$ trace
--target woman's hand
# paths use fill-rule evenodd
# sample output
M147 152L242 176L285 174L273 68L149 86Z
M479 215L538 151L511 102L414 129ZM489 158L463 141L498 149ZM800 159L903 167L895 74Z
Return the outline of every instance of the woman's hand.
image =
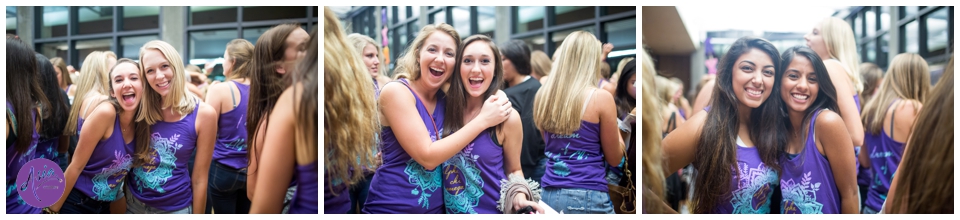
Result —
M481 108L478 118L482 119L486 126L484 127L491 127L500 124L505 121L513 110L512 105L509 101L509 99L502 98L496 95L493 95L486 100Z
M519 193L513 197L513 211L517 211L524 208L524 207L531 206L537 214L543 214L544 212L542 208L540 207L538 203L531 201L527 200L526 194L520 193ZM516 213L519 214L532 214L530 213Z

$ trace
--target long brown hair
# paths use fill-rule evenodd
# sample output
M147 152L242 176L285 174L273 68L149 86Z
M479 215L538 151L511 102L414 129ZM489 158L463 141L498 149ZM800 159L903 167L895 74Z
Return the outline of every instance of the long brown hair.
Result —
M905 209L905 213L915 214L938 213L954 213L954 87L954 61L952 57L938 83L924 102L924 106L919 113L912 133L906 144L907 149L898 169L899 181L889 202L891 212L898 213ZM931 176L936 176L937 181L930 181Z
M331 190L335 179L350 185L363 178L363 172L355 172L363 169L360 165L374 162L373 150L376 145L375 137L380 131L378 111L371 77L360 56L352 47L344 35L339 21L329 8L325 6L324 43L325 50L324 81L324 122L324 169L329 178L325 178ZM297 114L298 120L317 121L309 118L310 108L315 106L316 98L309 99L316 91L316 61L317 47L312 45L302 64L308 71L298 79L303 80L304 95L300 103L300 110ZM302 130L303 134L312 134L317 127L316 123L309 128L307 123L300 123L298 130ZM315 150L312 154L298 148L298 161L302 161L299 155L317 155ZM316 34L312 34L311 44L316 46ZM314 108L312 117L316 117L316 109ZM316 146L308 142L305 146ZM306 67L309 63L312 67Z
M269 123L268 118L283 90L289 86L289 81L283 79L283 76L276 71L276 65L282 65L287 47L286 40L291 33L300 28L298 24L281 24L268 30L260 36L254 49L254 54L251 64L254 72L250 79L250 90L247 114L247 120L246 127L249 137L246 142L247 146L252 148L256 148L255 144L258 137L259 126L261 121L267 121L265 126L261 129L265 129ZM256 150L250 150L250 153L256 155Z
M862 113L862 120L865 132L869 134L880 134L885 117L891 103L897 99L923 101L929 92L930 84L929 68L927 63L919 54L905 53L894 57L876 96L869 101L865 106ZM919 108L916 103L912 103L914 109Z
M60 86L67 86L72 85L74 84L67 68L67 66L63 58L57 57L53 57L55 58L50 59L50 61L54 67L55 68L61 71L61 77L62 81L57 83L60 83Z
M501 86L503 79L503 73L502 60L500 51L494 43L492 39L484 35L472 35L464 40L463 44L459 48L457 52L455 65L453 75L450 80L450 87L447 94L447 98L448 104L446 105L445 118L450 119L443 122L443 136L445 137L450 135L462 128L466 124L463 120L469 94L467 94L461 78L461 65L465 48L472 43L477 42L486 42L493 53L495 66L493 78L489 87L480 97L482 100L486 100L489 96L495 95Z
M780 79L782 75L779 52L769 41L760 38L744 37L735 41L727 53L721 58L719 63L716 84L711 101L712 106L708 112L700 136L700 140L695 153L694 166L698 171L699 175L696 179L693 201L696 205L693 213L709 213L714 210L724 196L729 194L731 179L739 177L737 170L737 147L736 140L738 136L740 116L739 112L740 100L735 95L733 87L733 69L738 58L752 49L757 49L768 55L775 66L775 74L774 79ZM769 100L780 96L780 80L775 80L769 98L758 107L751 111L748 127L750 137L754 142L762 160L767 166L779 173L780 169L777 160L787 141L787 127L781 122L781 118L785 113L781 107L782 103L774 100Z
M288 75L294 84L300 84L302 87L302 94L298 94L296 89L292 89L295 101L294 108L294 114L298 120L306 123L297 123L295 131L295 144L296 160L298 164L309 164L318 160L318 140L317 135L318 127L317 112L318 93L318 56L317 29L315 27L310 34L307 53L294 72ZM370 108L371 116L376 114L375 108ZM368 139L372 139L373 135L367 134ZM357 147L353 145L347 145L344 147ZM376 124L369 122L375 120L370 120L364 123ZM338 57L341 54L330 54ZM365 145L371 147L374 145ZM363 172L354 172L362 174ZM365 104L372 104L372 102Z
M30 115L35 112L37 106L48 106L50 105L37 80L38 76L37 60L33 51L28 45L18 39L7 38L6 45L7 72L6 73L6 98L13 106L13 112L14 118L9 118L9 113L7 120L13 119L16 124L14 127L17 137L14 147L18 153L22 153L26 152L32 143L33 139L32 133L37 131L40 124L36 122L51 110L48 108L44 108L43 112L38 113L35 119Z

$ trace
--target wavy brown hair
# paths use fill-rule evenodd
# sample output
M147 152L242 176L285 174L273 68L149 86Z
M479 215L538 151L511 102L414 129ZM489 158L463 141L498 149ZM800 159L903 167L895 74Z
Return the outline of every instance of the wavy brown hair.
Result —
M19 153L27 152L33 140L32 133L39 129L35 129L41 125L37 122L46 115L44 112L50 112L49 108L44 108L43 112L38 113L35 119L30 115L36 111L36 106L48 106L50 105L37 80L38 76L37 60L31 47L18 39L7 38L6 45L6 84L6 98L13 106L13 118L7 117L9 126L12 120L16 124L13 128L17 137L14 149Z
M925 214L930 213L954 213L954 59L951 58L936 86L925 100L924 105L918 115L914 129L905 146L908 146L898 169L899 182L889 200L890 212L895 213ZM931 181L930 177L935 177L936 181Z
M473 35L465 39L457 51L456 62L452 76L449 82L450 86L447 95L447 99L448 103L445 110L445 118L451 119L443 121L443 137L451 135L463 127L465 123L463 120L468 97L465 86L462 81L461 71L464 49L473 42L482 42L487 43L492 52L495 67L492 81L488 89L481 94L481 100L485 100L489 97L496 94L503 83L504 72L502 64L502 58L500 51L494 43L493 40L485 35Z
M270 29L263 33L258 39L254 49L253 59L249 65L252 65L253 71L250 77L250 90L248 103L246 129L249 137L246 142L247 146L252 147L249 151L252 155L256 156L255 143L258 137L258 131L266 128L269 123L268 118L283 90L290 85L289 80L284 80L282 75L276 71L276 65L282 65L287 47L286 40L291 33L300 28L298 24L281 24ZM261 121L267 121L265 126L259 127Z
M69 72L67 68L67 66L63 58L57 57L53 57L55 58L50 59L50 61L54 67L55 68L61 71L61 77L62 81L58 82L61 87L69 86L74 84L70 76L69 77Z

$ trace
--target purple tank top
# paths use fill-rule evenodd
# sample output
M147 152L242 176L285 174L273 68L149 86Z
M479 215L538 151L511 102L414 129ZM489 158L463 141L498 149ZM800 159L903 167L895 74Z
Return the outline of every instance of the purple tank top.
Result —
M870 182L866 200L864 205L874 210L880 210L882 205L886 199L895 171L896 171L903 156L904 144L895 140L884 132L882 128L879 134L872 134L865 131L864 144L869 149L868 153L871 163L872 179ZM896 99L891 105L896 104Z
M317 187L318 183L318 163L316 161L307 165L297 165L296 170L298 174L296 193L290 203L289 213L294 214L318 214L318 201L317 199L318 191ZM342 191L342 195L347 195L348 197L345 204L349 210L350 203L348 193ZM327 203L325 201L325 214L326 212ZM348 210L344 210L342 213L346 213ZM325 200L326 198L326 191L325 193Z
M822 110L818 110L810 120L807 136L802 150L797 157L791 158L785 156L781 159L783 170L780 182L780 187L782 191L781 214L840 214L840 201L839 192L834 180L832 169L828 161L819 151L816 146L815 135L815 120Z
M555 134L550 132L544 132L543 136L545 140L545 154L548 159L546 166L546 171L542 179L542 187L589 189L608 193L607 182L605 178L606 172L599 136L600 124L581 120L580 129L568 135Z
M111 202L117 200L117 195L122 189L119 185L127 175L132 164L132 158L126 149L133 149L135 141L125 144L121 130L119 118L114 119L114 128L113 132L109 138L105 140L100 140L91 154L87 164L78 176L74 189L96 200L106 202Z
M715 208L713 213L718 214L766 214L770 212L771 198L774 187L778 187L779 176L774 170L766 166L761 159L757 147L745 147L738 137L737 150L737 167L735 171L739 174L732 179L730 185L730 192L722 196L718 207Z
M686 119L685 113L683 108L678 108L679 114L683 119Z
M857 172L858 181L858 185L869 185L870 180L872 177L872 171L868 168L866 168L860 165L859 156L860 151L862 146L855 146L855 154L858 158L854 160L857 167L858 167ZM854 97L858 111L858 113L862 113L861 103L860 100L859 95L855 94ZM860 196L866 196L865 194Z
M60 137L57 137L49 139L41 139L37 145L36 156L37 158L41 158L50 160L55 163L59 164L60 161L58 148Z
M151 148L149 152L151 160L146 162L143 166L131 168L132 174L128 180L131 192L136 198L151 207L167 211L179 210L187 207L192 204L192 198L191 178L189 174L187 164L196 145L197 135L195 123L199 106L199 101L193 111L177 122L171 122L159 121L151 127ZM135 152L134 148L130 147L127 152Z
M371 181L368 196L363 209L363 213L376 213L438 214L444 212L444 201L441 192L441 169L427 170L408 155L400 145L391 127L383 127L381 134L380 150L382 158L382 165L378 168ZM416 100L416 105L420 118L426 126L431 139L435 142L443 128L438 127L443 124L446 98L442 91L438 91L437 102L433 115L429 114L425 106L418 96L414 93ZM399 81L407 85L409 84L404 78Z
M496 208L500 195L500 180L505 179L503 167L503 147L495 143L491 134L493 130L488 129L480 134L461 151L443 164L443 173L444 205L448 214L503 214Z
M217 137L213 154L213 161L235 169L242 169L247 167L248 162L246 140L248 136L246 128L246 111L248 104L247 100L249 96L249 85L245 85L234 81L230 81L236 86L239 91L240 95L238 104L231 110L220 115L218 119L218 128Z
M21 168L28 162L37 158L36 150L40 135L34 130L31 135L31 143L26 152L20 153L15 150L16 143L15 139L6 149L6 214L37 214L41 213L41 209L30 205L23 201L16 188L16 184L17 176ZM11 113L15 113L12 103L8 101L6 102L7 110ZM31 116L35 121L36 117L36 112L31 112ZM11 138L13 135L13 131L8 131ZM26 134L16 134L19 135L28 135Z
M325 207L324 214L346 214L351 209L350 205L352 204L348 189L342 182L342 180L338 178L332 178L325 171L325 180L331 180L324 182L324 205ZM332 183L332 187L328 185L328 182Z

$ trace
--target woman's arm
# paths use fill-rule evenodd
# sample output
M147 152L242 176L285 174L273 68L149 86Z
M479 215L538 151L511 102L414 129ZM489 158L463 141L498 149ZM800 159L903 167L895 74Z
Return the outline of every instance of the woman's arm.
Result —
M68 166L64 173L66 181L63 193L59 200L49 207L54 211L59 212L74 187L79 176L87 164L99 141L109 138L113 132L116 115L116 111L110 104L102 103L95 107L94 111L90 114L84 122L83 128L80 132L79 141L71 162Z
M211 106L205 103L200 103L198 113L198 120L196 120L197 139L196 148L196 157L191 179L193 196L193 214L202 214L205 212L207 191L208 185L209 169L211 162L217 130L217 123L219 115Z
M853 152L849 135L844 124L844 120L838 115L831 111L825 111L816 119L815 134L818 140L818 149L827 159L833 172L833 176L839 193L841 213L848 214L855 214L859 213L859 206L858 189L856 177L856 171L855 158Z
M503 125L503 131L498 135L505 135L505 139L503 144L504 158L504 165L505 176L509 178L511 174L523 177L524 175L521 168L520 157L522 149L523 138L521 118L517 112L512 112L511 115ZM513 209L516 210L522 209L523 207L530 206L538 213L543 213L543 209L535 202L529 200L526 194L518 193L513 198ZM503 207L507 209L511 207Z
M701 130L707 117L708 111L700 111L692 116L685 123L678 125L677 129L668 134L663 140L661 146L662 146L664 162L664 173L668 174L673 173L689 164L693 162L695 158L695 151L700 140Z
M295 114L293 109L294 97L291 89L288 89L281 94L269 119L271 122L267 129L264 143L270 143L270 147L264 147L261 158L260 173L257 177L259 185L256 189L255 197L251 201L250 213L271 213L278 214L282 211L284 199L289 184L292 179L296 163L294 140L295 124Z
M823 62L827 68L830 78L836 88L837 101L839 106L839 113L843 120L853 144L852 146L862 146L864 134L863 126L857 104L853 98L855 94L851 92L853 89L846 71L840 62L828 60Z
M258 126L256 138L253 142L254 143L252 146L248 146L248 159L249 161L247 173L247 195L249 200L253 201L255 190L257 186L257 183L259 164L261 158L265 136L266 136L266 120L262 120ZM248 137L251 137L248 133Z
M600 138L601 146L605 161L612 166L618 166L623 158L623 149L625 149L623 141L620 135L617 119L616 105L612 95L610 93L603 91L596 92L595 107L599 113L600 119Z
M498 95L492 96L485 101L479 115L468 123L460 130L447 137L434 141L430 137L425 124L421 121L420 117L415 117L419 114L415 105L414 97L407 88L400 84L394 83L386 85L382 90L379 101L381 112L388 123L405 152L426 169L432 170L457 153L484 130L489 127L497 125L506 120L513 109L507 98ZM443 125L437 123L438 127Z

